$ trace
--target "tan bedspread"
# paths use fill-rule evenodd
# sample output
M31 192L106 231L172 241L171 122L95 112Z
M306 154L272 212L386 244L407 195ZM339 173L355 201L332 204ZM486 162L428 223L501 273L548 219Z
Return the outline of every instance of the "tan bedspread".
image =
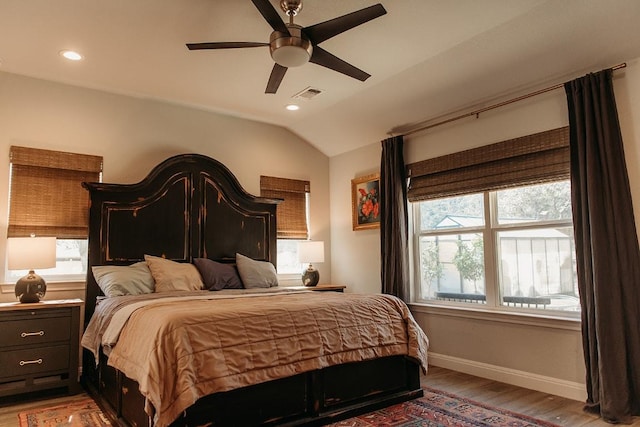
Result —
M387 295L364 295L327 292L306 292L246 298L162 302L137 309L130 317L109 357L109 364L138 382L142 393L155 411L154 419L157 427L167 426L202 396L288 376L337 364L394 355L406 355L417 359L426 370L428 340L402 301Z

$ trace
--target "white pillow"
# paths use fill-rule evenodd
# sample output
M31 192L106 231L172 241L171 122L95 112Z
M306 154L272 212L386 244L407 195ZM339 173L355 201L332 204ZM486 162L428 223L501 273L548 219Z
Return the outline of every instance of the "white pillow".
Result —
M200 274L194 265L189 263L182 263L162 258L149 255L144 255L148 267L155 282L155 292L180 291L190 291L203 289L203 283Z
M241 279L245 288L266 288L278 286L278 281L275 267L270 262L264 261L257 261L236 252L236 266Z
M145 261L141 261L127 266L108 265L98 266L93 266L92 271L95 279L104 294L108 297L128 295L137 295L150 293L154 292L154 280Z

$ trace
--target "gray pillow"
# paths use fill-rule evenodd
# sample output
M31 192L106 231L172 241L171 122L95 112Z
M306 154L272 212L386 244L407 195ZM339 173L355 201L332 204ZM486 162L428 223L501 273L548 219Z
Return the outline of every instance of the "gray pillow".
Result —
M154 281L146 262L142 261L126 266L109 265L97 266L93 266L92 271L95 279L105 296L110 297L116 296L145 294L154 292Z
M235 266L221 263L205 258L195 258L193 262L198 270L203 280L205 289L211 290L232 289L239 289L244 288Z
M236 264L240 277L245 288L266 288L278 286L278 281L275 267L270 262L264 261L257 261L236 252Z

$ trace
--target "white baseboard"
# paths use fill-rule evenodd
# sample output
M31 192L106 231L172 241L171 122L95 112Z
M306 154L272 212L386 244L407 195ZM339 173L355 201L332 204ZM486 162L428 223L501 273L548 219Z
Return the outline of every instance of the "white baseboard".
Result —
M538 391L584 402L587 397L585 384L574 382L536 374L524 371L516 370L465 359L434 353L429 353L429 364L480 377Z

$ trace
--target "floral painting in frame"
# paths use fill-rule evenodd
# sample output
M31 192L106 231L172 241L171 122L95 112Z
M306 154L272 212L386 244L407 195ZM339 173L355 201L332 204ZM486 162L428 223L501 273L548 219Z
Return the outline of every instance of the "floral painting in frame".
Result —
M352 179L352 212L353 230L360 230L378 228L380 227L380 216L379 193L380 176L379 173L369 175Z

